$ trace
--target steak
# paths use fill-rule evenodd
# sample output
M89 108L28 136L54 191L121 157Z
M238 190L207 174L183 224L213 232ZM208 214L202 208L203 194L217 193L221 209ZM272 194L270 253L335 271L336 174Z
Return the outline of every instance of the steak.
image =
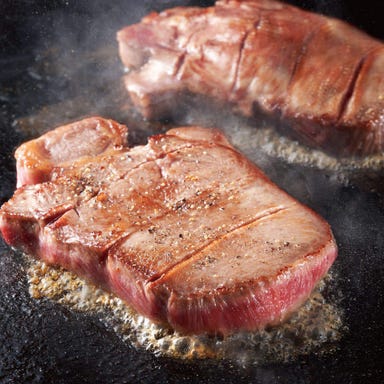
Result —
M380 152L384 149L384 78L382 69L384 64L384 45L366 34L339 20L304 11L290 5L271 0L220 0L211 8L179 7L159 13L151 13L139 23L120 30L117 35L121 59L130 72L125 77L126 87L133 102L145 117L153 119L166 116L177 107L176 103L182 99L181 95L194 94L207 97L219 104L229 103L235 111L247 116L256 117L262 116L282 127L284 131L308 144L338 155L365 155Z
M253 330L281 322L308 298L313 288L328 270L336 257L337 249L330 227L322 218L274 185L258 168L232 147L219 130L196 127L179 127L149 138L146 145L129 148L122 142L122 133L126 134L126 128L114 122L91 118L74 124L56 129L38 139L25 143L17 153L23 153L22 162L35 170L43 182L35 183L36 177L24 177L22 185L0 209L0 228L7 243L51 265L59 265L118 295L144 316L185 333L229 333L239 330ZM56 151L64 155L41 150L53 142ZM69 155L65 151L77 143L82 144ZM95 143L105 143L95 149Z

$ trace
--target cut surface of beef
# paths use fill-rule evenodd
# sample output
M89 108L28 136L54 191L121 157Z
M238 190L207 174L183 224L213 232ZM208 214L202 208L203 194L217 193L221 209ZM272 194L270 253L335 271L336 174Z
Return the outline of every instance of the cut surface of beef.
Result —
M306 143L340 155L363 155L381 152L384 147L384 78L383 66L384 56L384 44L349 25L339 20L304 11L290 5L270 0L223 0L208 8L179 7L148 15L139 23L120 30L117 35L121 59L130 72L125 77L126 87L133 102L146 118L164 117L177 106L180 95L189 93L207 96L218 103L230 103L236 111L248 116L257 117L260 113L276 122L280 121L288 132Z
M336 257L337 249L330 227L324 220L273 184L258 168L232 147L220 130L195 127L174 128L164 134L150 137L147 144L130 148L120 141L125 128L111 121L108 126L118 129L108 130L108 145L100 146L95 153L85 144L104 141L105 129L95 129L94 119L88 119L72 126L81 127L77 133L68 127L56 129L38 139L23 144L23 162L29 162L45 181L36 183L34 177L24 179L24 185L0 209L0 229L7 243L50 264L63 266L119 296L144 316L185 333L229 333L239 330L253 330L281 322L308 298L313 288L329 269ZM55 151L68 148L68 128L70 144L81 140L83 147L68 157L41 151L48 141L55 143Z

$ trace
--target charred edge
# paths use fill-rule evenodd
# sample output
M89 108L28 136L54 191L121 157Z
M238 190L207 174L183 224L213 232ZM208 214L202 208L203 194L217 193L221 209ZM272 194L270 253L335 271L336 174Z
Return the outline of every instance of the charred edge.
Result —
M176 66L176 69L174 73L174 77L177 79L178 78L183 67L187 56L188 46L190 43L193 37L198 33L205 30L204 29L204 28L207 23L207 19L205 18L204 17L202 24L204 25L200 28L199 28L191 33L188 38L186 42L184 47L182 48L183 50Z
M266 211L261 213L261 215L250 220L240 225L235 227L225 234L220 237L209 242L208 243L187 255L181 260L175 264L172 265L160 273L155 275L148 279L147 283L153 283L172 271L172 270L177 268L184 263L185 263L194 256L209 248L214 244L219 242L223 239L230 236L237 231L259 221L273 216L283 211L285 211L290 207L275 207L277 208L270 209Z
M183 67L186 57L187 52L183 52L179 57L177 61L176 66L174 73L174 77L177 79L182 67Z
M80 218L80 215L76 206L73 208L73 209L78 218Z
M359 61L359 62L355 69L352 77L346 91L341 100L337 119L337 123L339 123L347 108L349 102L352 96L356 86L357 80L361 71L361 70L366 58L366 56Z
M233 82L230 90L230 94L232 95L238 82L239 75L240 69L240 65L242 60L245 44L248 37L252 29L250 29L245 32L243 37L240 42L239 52L238 59L237 59ZM258 27L260 23L261 17L254 25L253 29L258 29Z
M87 202L91 200L93 198L100 192L100 188L95 189L97 190L92 191L92 193L85 199L77 198L77 200L75 197L73 203L69 204L67 208L66 208L61 211L56 215L51 216L50 218L45 221L43 227L50 225L57 221L65 214L71 210L74 210L79 218L79 214L77 210L77 207L80 201L83 202ZM86 185L82 184L82 188L77 194L76 192L76 196L78 196L83 192L85 191L86 187ZM61 206L66 205L61 203ZM55 207L59 207L60 205L59 205Z
M60 211L60 213L49 218L47 221L43 222L43 225L39 226L42 228L53 225L56 222L64 215L68 212L72 210L74 210L77 215L78 215L78 213L75 205L72 205L70 206L64 210Z
M362 57L356 67L350 82L346 91L341 101L340 107L337 120L337 123L339 123L347 109L349 102L351 99L355 90L357 82L362 71L363 66L370 54L376 50L376 48L372 48Z
M194 35L204 29L202 28L193 32L188 38L181 54L176 65L176 70L175 68L174 75L175 79L178 79L185 62L187 56L188 46L190 42Z
M318 25L315 29L308 33L308 35L304 38L300 52L295 62L294 67L291 74L290 79L288 83L287 90L291 89L292 83L298 68L303 59L303 58L306 54L307 48L309 46L310 42L315 36L322 27L323 29L324 25L326 25L327 21L324 21L324 22Z

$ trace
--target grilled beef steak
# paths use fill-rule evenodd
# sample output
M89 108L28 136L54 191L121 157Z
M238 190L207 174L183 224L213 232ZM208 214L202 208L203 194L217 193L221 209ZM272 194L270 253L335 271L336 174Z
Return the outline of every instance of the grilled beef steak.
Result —
M125 78L126 86L133 101L147 119L166 115L184 93L205 95L219 102L231 103L235 110L247 116L263 115L282 122L289 132L307 143L340 155L364 155L382 151L384 146L384 48L383 44L341 21L304 11L292 6L271 0L221 0L211 8L179 7L158 13L152 13L143 19L141 23L127 27L118 32L119 49L122 61L131 71Z
M90 119L59 129L23 145L21 161L41 174L39 178L46 181L34 184L36 177L22 179L24 184L0 210L0 226L4 239L10 244L50 264L62 266L117 294L142 314L156 321L187 333L216 332L227 333L242 329L252 330L280 322L304 301L335 260L337 249L330 228L324 220L274 185L260 170L234 149L218 130L195 127L174 128L165 134L150 137L147 145L130 148L122 145L122 134L127 130L116 123L99 119ZM53 142L56 152L41 150ZM71 155L67 154L68 146L74 148ZM108 143L95 149L95 143ZM71 129L75 126L80 129L77 133ZM73 146L77 143L81 145L80 150Z

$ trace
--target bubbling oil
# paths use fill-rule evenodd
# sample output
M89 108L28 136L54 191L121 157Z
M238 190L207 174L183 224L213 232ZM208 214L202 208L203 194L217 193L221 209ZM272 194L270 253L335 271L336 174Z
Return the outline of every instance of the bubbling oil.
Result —
M265 169L267 175L270 168L269 159L278 159L294 168L300 166L310 169L320 170L324 175L328 175L330 179L340 185L349 186L357 186L366 191L379 192L384 191L382 183L382 179L384 175L384 153L380 153L372 154L360 157L348 156L342 157L324 152L320 149L316 149L308 147L286 136L281 135L274 127L266 126L257 129L245 125L235 126L231 128L230 138L233 144L242 151L245 155Z
M156 324L136 312L119 298L96 287L64 269L51 267L43 262L28 260L28 278L30 295L36 299L48 298L76 311L95 313L108 329L112 330L124 341L140 349L151 350L154 354L182 359L201 359L205 358L226 359L244 366L272 362L289 362L300 356L314 352L320 354L329 353L337 348L337 343L345 330L342 320L342 311L337 302L328 302L323 293L326 287L333 284L333 277L330 273L321 281L310 297L292 317L281 325L267 328L256 332L238 332L225 337L204 335L184 335Z

